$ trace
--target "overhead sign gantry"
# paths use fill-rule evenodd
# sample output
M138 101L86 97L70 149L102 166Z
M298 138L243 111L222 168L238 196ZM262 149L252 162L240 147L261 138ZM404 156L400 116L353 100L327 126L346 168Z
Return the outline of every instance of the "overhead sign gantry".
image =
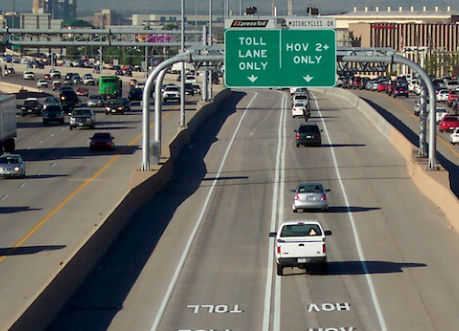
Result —
M302 19L301 29L291 29L285 24L288 20L283 23L284 28L272 28L260 29L256 27L252 28L235 28L233 23L225 32L225 84L229 87L289 87L293 86L330 87L335 85L336 79L336 34L334 29L327 28L327 25L333 26L330 20L311 19L309 24L305 23L306 19ZM317 28L320 24L321 28Z

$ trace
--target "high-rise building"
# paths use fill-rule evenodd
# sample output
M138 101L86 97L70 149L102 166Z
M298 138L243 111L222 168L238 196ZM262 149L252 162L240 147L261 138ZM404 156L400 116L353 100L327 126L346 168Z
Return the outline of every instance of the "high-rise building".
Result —
M77 0L33 0L33 14L50 14L52 19L61 19L67 22L76 20Z

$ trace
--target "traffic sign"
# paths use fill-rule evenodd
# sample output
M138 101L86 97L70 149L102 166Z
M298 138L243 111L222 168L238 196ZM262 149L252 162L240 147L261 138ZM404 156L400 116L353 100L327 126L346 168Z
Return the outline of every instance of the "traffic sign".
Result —
M336 77L336 35L334 30L323 29L319 30L290 30L275 29L255 30L227 29L225 33L225 84L229 87L291 87L295 86L322 87L330 87L335 85Z

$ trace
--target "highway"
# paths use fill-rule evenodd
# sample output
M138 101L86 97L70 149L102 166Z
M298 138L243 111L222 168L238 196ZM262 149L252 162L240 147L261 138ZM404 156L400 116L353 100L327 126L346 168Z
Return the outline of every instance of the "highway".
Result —
M179 160L175 178L162 193L156 196L131 219L129 226L91 275L68 302L47 331L101 330L260 330L264 331L301 330L353 331L358 330L455 331L459 322L459 287L456 276L459 272L459 243L457 234L441 211L418 191L406 170L406 162L354 107L329 93L314 92L311 122L316 122L322 129L323 146L295 148L293 131L301 121L290 117L290 97L285 92L273 90L234 91L232 99L213 117L206 122ZM273 257L274 241L267 236L285 219L319 219L334 234L328 239L329 275L307 273L298 269L285 269L285 276L276 276ZM292 190L299 181L322 181L329 190L329 211L294 214L291 209ZM395 109L393 101L369 92L364 96L378 98Z
M124 115L105 115L102 108L96 108L97 119L96 130L69 130L67 115L65 125L52 124L43 126L41 117L29 116L23 118L18 115L18 136L16 140L17 153L22 155L26 163L27 176L23 179L1 180L0 185L0 248L0 280L3 285L0 289L0 325L6 329L14 319L35 297L42 290L44 285L69 262L69 258L102 223L131 188L132 173L141 166L140 144L142 117L139 103ZM180 125L179 106L173 103L163 106L163 132L164 148L176 133ZM114 135L116 148L114 152L89 152L89 137L100 131L109 131ZM189 120L194 113L198 96L187 98L186 115ZM21 74L5 78L5 81L26 83L23 86L34 86L37 80L24 82ZM98 87L89 87L92 92ZM22 104L24 100L18 100L18 105ZM51 93L52 89L44 89Z

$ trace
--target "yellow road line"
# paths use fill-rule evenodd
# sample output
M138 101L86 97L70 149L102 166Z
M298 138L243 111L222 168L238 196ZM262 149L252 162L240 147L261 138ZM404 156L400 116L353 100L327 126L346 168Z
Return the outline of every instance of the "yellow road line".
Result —
M98 176L102 173L112 164L113 164L128 147L133 145L143 135L140 133L121 151L115 156L106 164L93 175L88 179L68 196L58 205L50 212L37 224L6 253L0 257L0 263L8 256L17 248L19 247L33 234L44 224L60 209L78 193ZM162 116L162 119L166 117L171 114L172 110L169 110L166 114ZM153 127L153 123L152 125L149 127Z

